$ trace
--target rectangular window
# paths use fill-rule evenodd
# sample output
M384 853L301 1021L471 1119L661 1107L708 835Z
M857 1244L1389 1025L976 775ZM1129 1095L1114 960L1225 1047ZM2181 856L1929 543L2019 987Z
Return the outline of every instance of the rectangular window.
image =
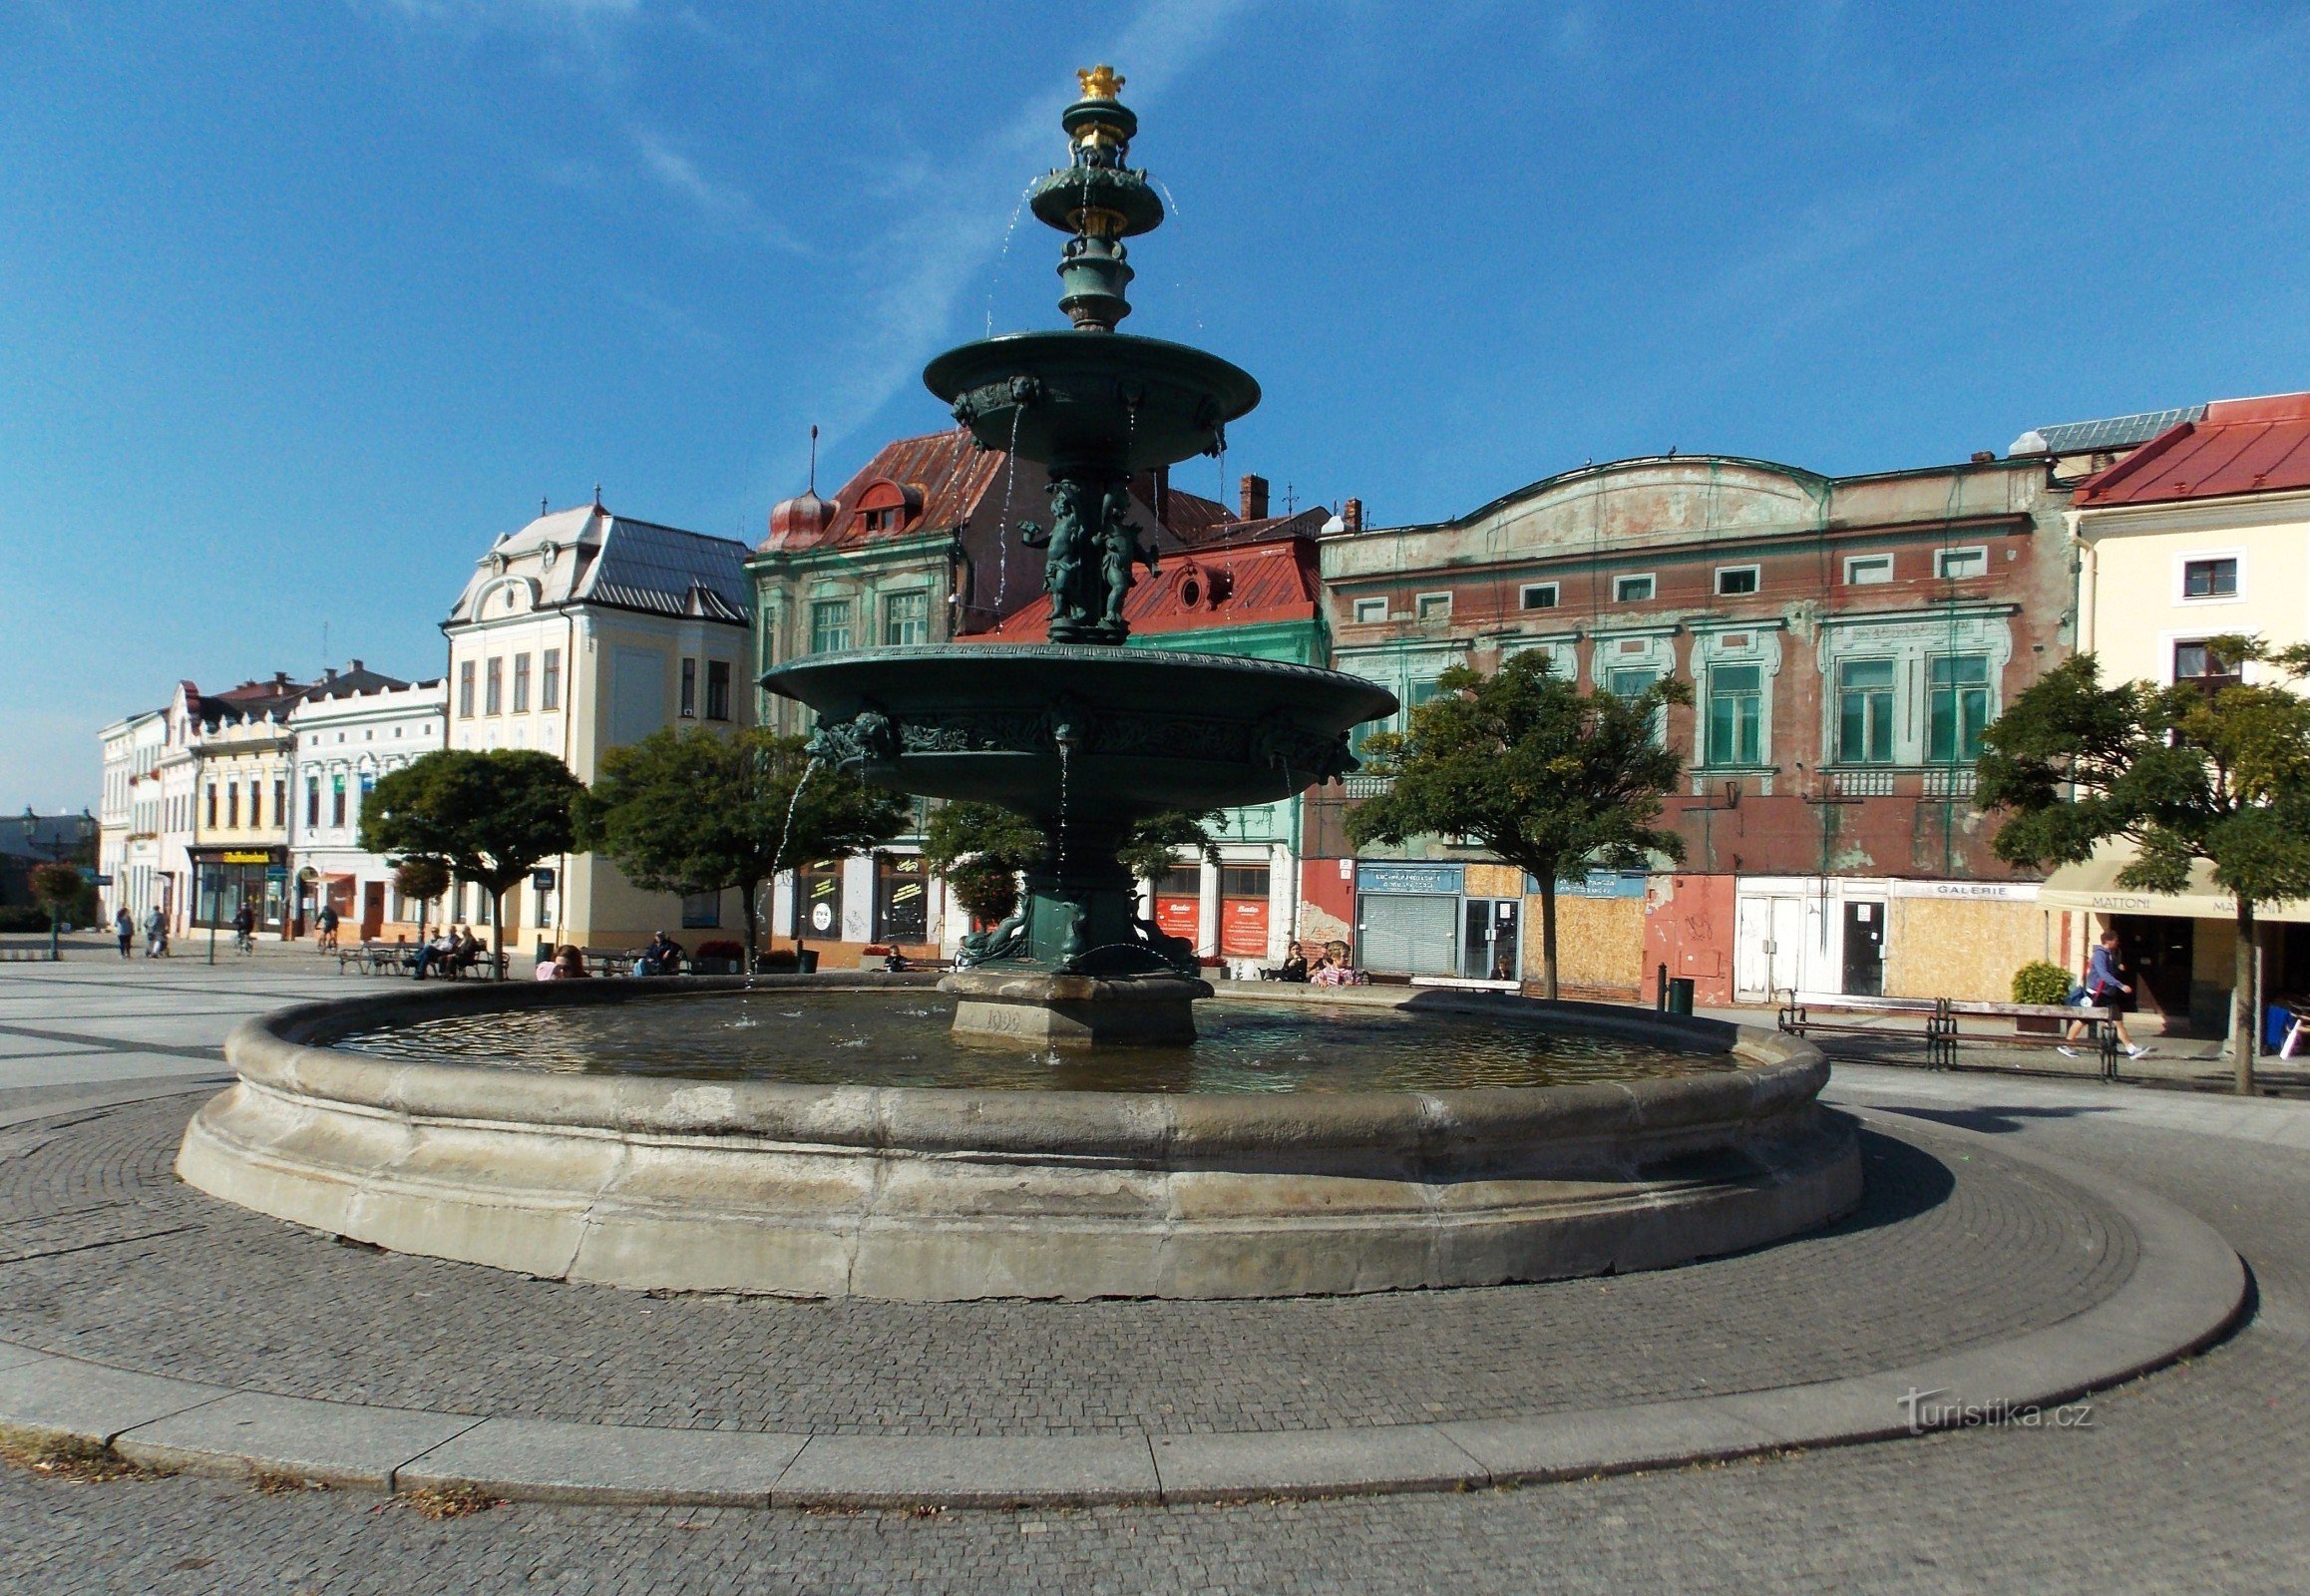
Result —
M1986 576L1988 569L1988 551L1984 547L1937 551L1935 565L1935 576L1949 580L1962 580Z
M1660 672L1653 667L1624 667L1612 669L1608 674L1608 690L1614 695L1625 699L1639 696L1651 687L1659 678Z
M2209 691L2240 684L2242 677L2235 663L2223 659L2202 640L2175 643L2173 658L2173 679L2176 684L2199 686Z
M2234 598L2238 591L2238 561L2233 557L2186 561L2183 570L2183 598Z
M794 902L796 921L793 934L803 938L840 939L843 927L841 860L818 862L796 871Z
M707 684L706 715L708 719L723 721L730 719L731 666L728 661L710 660L707 667Z
M930 595L926 590L888 595L884 601L884 644L892 646L908 646L924 644L929 641Z
M484 696L484 714L493 716L503 713L504 659L497 657L486 660Z
M1760 568L1753 566L1719 568L1716 573L1716 593L1720 596L1743 596L1758 593Z
M562 654L559 648L545 649L543 656L541 690L541 709L545 711L557 711L561 705L562 669Z
M314 776L307 779L305 824L309 827L317 827L320 822L320 785L318 777Z
M884 944L920 944L927 940L927 870L921 855L876 855L876 876L875 941Z
M1655 592L1655 579L1649 575L1616 578L1614 585L1614 598L1616 602L1628 603L1652 601Z
M813 602L811 608L811 650L815 653L847 650L851 645L851 605L848 599L820 599Z
M332 775L331 826L342 827L346 824L347 810L346 781L343 773Z
M1374 623L1386 620L1388 613L1388 601L1385 598L1356 598L1353 609L1354 620L1359 623Z
M1707 761L1712 766L1752 766L1760 763L1761 669L1757 665L1716 666L1709 673Z
M1452 595L1447 594L1425 594L1417 596L1415 602L1415 612L1417 619L1423 622L1445 620L1450 617L1452 605Z
M1934 657L1930 663L1928 759L1937 763L1970 762L1980 757L1981 734L1990 717L1989 660L1984 654Z
M526 652L515 656L513 676L513 711L518 714L528 712L530 705L531 671L531 655Z
M238 829L240 824L239 813L239 788L237 783L227 783L225 788L226 802L226 829Z
M697 662L695 658L686 656L681 659L678 714L682 718L695 718L697 713Z
M1409 686L1406 702L1406 708L1415 708L1425 704L1442 695L1443 690L1436 680L1413 681Z
M1839 722L1837 759L1846 764L1889 764L1893 757L1894 662L1888 658L1841 661L1837 675L1837 695Z
M1520 589L1520 607L1524 609L1541 609L1557 607L1559 602L1559 585L1555 583L1527 584Z
M1889 584L1893 580L1894 564L1891 555L1849 557L1844 563L1844 580L1847 585L1856 586Z
M718 891L683 895L681 905L681 924L684 929L719 928L721 895Z
M459 675L459 714L461 718L472 718L475 713L475 666L473 661L468 660L460 662Z
M286 805L287 784L285 780L275 780L273 784L272 797L273 823L275 827L285 827L287 810Z

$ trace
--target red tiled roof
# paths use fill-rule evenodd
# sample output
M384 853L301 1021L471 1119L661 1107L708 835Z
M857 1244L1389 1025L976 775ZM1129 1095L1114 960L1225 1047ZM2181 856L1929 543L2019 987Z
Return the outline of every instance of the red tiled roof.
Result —
M1134 634L1153 634L1315 619L1320 605L1319 555L1313 536L1289 533L1240 543L1208 544L1163 558L1161 571L1150 579L1142 573L1126 599L1124 617ZM1046 638L1051 599L1046 593L1010 615L993 629L958 640L1019 642Z
M2182 501L2310 488L2310 392L2209 403L2202 419L2172 427L2124 459L2081 483L2073 501L2082 508Z
M966 519L982 494L997 477L1007 457L1000 451L977 451L968 432L959 429L900 439L884 445L835 495L836 511L822 534L814 537L799 532L767 545L787 549L856 547L879 537L902 536L930 529L952 528ZM859 501L876 482L887 480L920 495L920 509L895 529L870 533L858 512Z

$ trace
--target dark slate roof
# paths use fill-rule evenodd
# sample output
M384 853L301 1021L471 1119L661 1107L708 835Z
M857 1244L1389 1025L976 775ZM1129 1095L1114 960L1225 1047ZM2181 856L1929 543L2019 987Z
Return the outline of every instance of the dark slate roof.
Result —
M0 816L0 855L31 860L45 860L68 857L83 847L97 832L97 822L86 813L44 816L28 810L22 814Z
M600 551L571 598L671 615L693 615L747 624L751 587L743 568L747 547L739 542L615 516L603 538Z
M2049 454L2057 456L2132 449L2175 426L2202 418L2207 406L2200 404L2130 415L2038 427L2016 439L2009 454Z

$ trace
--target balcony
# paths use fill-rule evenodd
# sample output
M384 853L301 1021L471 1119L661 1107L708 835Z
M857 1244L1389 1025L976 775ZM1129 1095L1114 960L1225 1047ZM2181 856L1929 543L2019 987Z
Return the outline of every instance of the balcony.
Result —
M1952 766L1906 767L1885 765L1829 771L1832 796L1840 798L1891 797L1907 789L1925 798L1943 800L1971 800L1977 780L1973 766Z
M1344 793L1348 799L1354 800L1374 798L1387 792L1392 785L1393 778L1389 776L1362 774L1352 774L1343 778Z

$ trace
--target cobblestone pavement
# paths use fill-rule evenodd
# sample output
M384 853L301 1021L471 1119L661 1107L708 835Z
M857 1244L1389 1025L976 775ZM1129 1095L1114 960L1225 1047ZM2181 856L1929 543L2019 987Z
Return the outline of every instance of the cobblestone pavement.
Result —
M1192 1507L912 1515L508 1506L444 1523L356 1493L273 1493L188 1477L86 1486L0 1467L0 1589L74 1596L89 1592L237 1593L931 1591L2296 1591L2310 1587L2310 1532L2300 1504L2310 1442L2310 1111L2294 1104L2205 1102L2125 1089L1840 1067L1832 1093L1874 1109L1905 1108L1920 1126L1944 1120L2107 1169L2189 1208L2225 1234L2257 1272L2258 1313L2234 1338L2184 1365L2095 1398L2092 1429L1986 1429L1738 1463L1498 1492ZM1867 1310L1826 1301L1802 1311L1831 1323Z
M1684 1270L1535 1286L1288 1301L911 1304L652 1297L351 1247L237 1209L179 1184L169 1170L192 1097L26 1124L0 1134L0 1340L179 1378L390 1406L674 1426L959 1434L1279 1429L1488 1417L1722 1394L1888 1369L2067 1319L2116 1290L2133 1265L2134 1239L2124 1220L2068 1186L1971 1148L1938 1158L1886 1135L1866 1138L1871 1198L1826 1234Z

